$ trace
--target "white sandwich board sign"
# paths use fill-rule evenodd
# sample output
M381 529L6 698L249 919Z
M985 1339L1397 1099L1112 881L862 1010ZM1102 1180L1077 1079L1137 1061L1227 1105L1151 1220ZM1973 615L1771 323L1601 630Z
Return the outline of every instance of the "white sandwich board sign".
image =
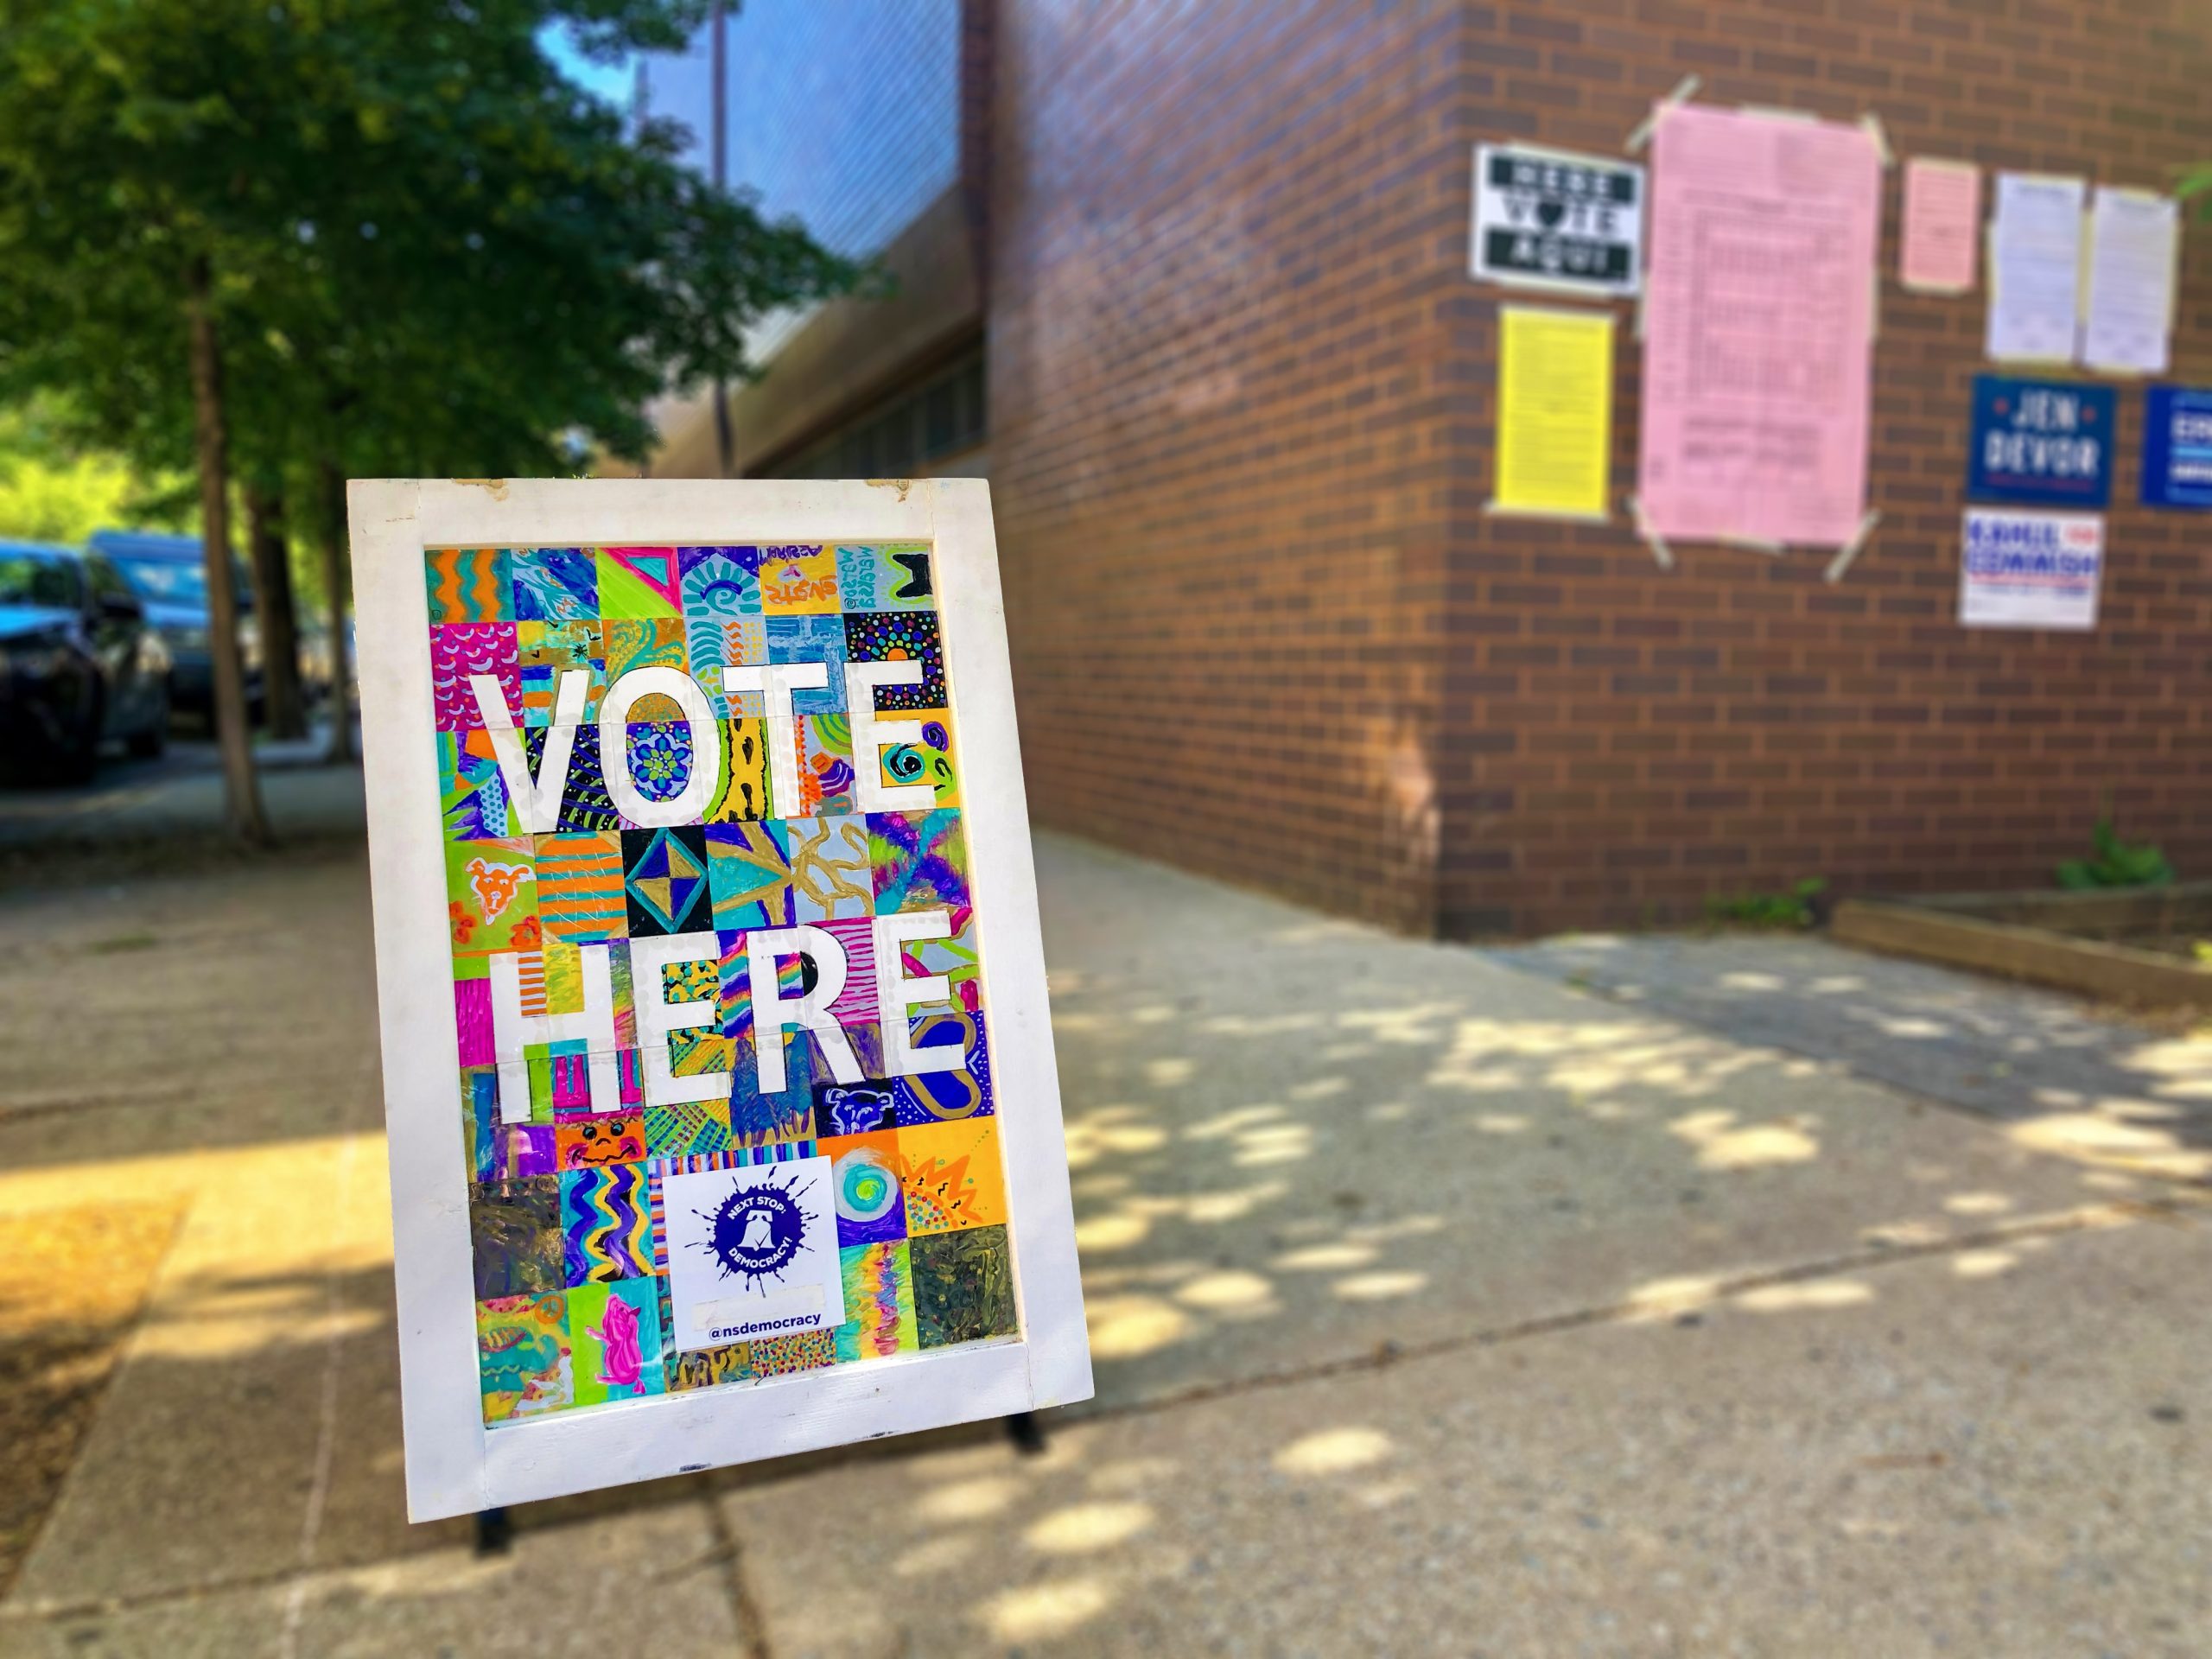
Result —
M410 1513L418 1520L1080 1400L1092 1391L988 486L978 481L378 480L351 486L378 990L391 1171Z

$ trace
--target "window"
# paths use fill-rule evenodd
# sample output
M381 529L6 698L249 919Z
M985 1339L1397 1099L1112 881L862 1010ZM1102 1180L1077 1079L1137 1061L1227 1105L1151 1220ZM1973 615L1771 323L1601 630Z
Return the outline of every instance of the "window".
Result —
M132 557L124 555L116 561L134 589L144 599L152 602L205 608L207 602L203 566L196 563L165 557Z
M84 602L77 560L69 556L40 551L11 549L0 550L0 604L75 610Z
M908 474L982 442L988 432L983 352L979 345L946 367L893 393L841 429L798 453L781 469L785 476L804 478L885 477Z
M115 601L133 601L136 596L131 588L113 564L96 555L89 555L84 559L94 599L104 602Z

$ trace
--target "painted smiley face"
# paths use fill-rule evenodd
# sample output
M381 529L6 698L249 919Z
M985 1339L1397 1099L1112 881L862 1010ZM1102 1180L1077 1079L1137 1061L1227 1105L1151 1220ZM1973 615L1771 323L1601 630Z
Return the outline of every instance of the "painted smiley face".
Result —
M626 1115L560 1127L557 1132L560 1163L563 1168L597 1167L638 1161L645 1157L646 1151L639 1118Z

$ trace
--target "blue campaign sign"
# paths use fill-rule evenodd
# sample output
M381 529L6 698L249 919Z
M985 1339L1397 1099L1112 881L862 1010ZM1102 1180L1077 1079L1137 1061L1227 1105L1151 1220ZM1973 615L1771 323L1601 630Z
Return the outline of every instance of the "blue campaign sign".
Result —
M2212 390L2154 385L2147 392L2140 492L2140 502L2147 506L2212 509Z
M2115 395L2110 386L1978 375L1974 383L1968 494L1976 499L2101 509L2109 503Z

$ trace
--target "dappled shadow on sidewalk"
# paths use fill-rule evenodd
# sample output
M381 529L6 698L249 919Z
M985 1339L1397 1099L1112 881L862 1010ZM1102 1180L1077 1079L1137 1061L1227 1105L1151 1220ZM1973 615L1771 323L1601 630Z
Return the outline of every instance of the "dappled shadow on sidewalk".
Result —
M1416 1515L1521 1513L1572 1540L1574 1505L1630 1503L1633 1484L1600 1498L1559 1494L1516 1446L1535 1427L1529 1409L1509 1409L1505 1372L1470 1391L1438 1370L1503 1347L1552 1366L1543 1338L1600 1328L1643 1328L1654 1346L1616 1350L1618 1390L1570 1363L1567 1374L1599 1428L1572 1433L1588 1481L1637 1421L1630 1397L1658 1413L1660 1378L1710 1368L1743 1337L1710 1334L1800 1320L1813 1363L1834 1347L1839 1376L1955 1402L1957 1382L1919 1374L1957 1330L2009 1323L2014 1303L2042 1298L2040 1349L2059 1350L2069 1286L2056 1246L2074 1232L2168 1231L2113 1209L1950 1249L1871 1254L1813 1271L1637 1280L1626 1303L1516 1331L1401 1325L1421 1359L1364 1352L1273 1376L1223 1373L1164 1416L1115 1376L1137 1357L1105 1356L1108 1393L1092 1422L1057 1413L1045 1456L1024 1459L992 1424L533 1504L519 1511L512 1558L477 1557L466 1521L411 1529L404 1522L392 1287L381 1261L173 1270L135 1329L123 1318L93 1336L130 1351L26 1578L0 1621L33 1620L86 1643L132 1622L232 1619L233 1594L263 1615L344 1623L373 1651L410 1651L410 1640L474 1641L537 1604L634 1590L644 1570L656 1592L692 1593L717 1583L731 1546L676 1510L720 1497L756 1587L836 1651L866 1621L829 1618L857 1563L838 1541L866 1536L870 1582L918 1597L912 1629L1029 1644L1077 1639L1108 1618L1144 1619L1149 1599L1316 1525L1358 1533L1380 1549ZM1929 1470L1974 1451L1955 1427L1901 1427L1894 1406L1857 1418L1814 1388L1802 1399L1825 1469ZM1795 1489L1768 1464L1778 1400L1742 1427L1753 1444L1726 1454L1764 1478L1787 1515ZM1465 1446L1446 1465L1427 1446L1445 1421ZM1277 1525L1244 1519L1270 1504L1318 1513ZM1690 1501L1700 1528L1728 1534L1727 1511ZM1652 1433L1683 1433L1660 1414L1633 1433L1648 1459ZM1185 1419L1212 1398L1234 1401L1231 1418ZM1904 1273L1920 1287L1900 1306L1889 1301ZM2047 1506L2046 1476L2014 1471ZM216 1189L198 1202L221 1206L250 1196ZM1294 1317L1306 1293L1290 1287L1280 1298ZM1720 1417L1699 1432L1730 1443ZM805 1480L804 1501L775 1494Z
M1569 936L1490 952L1497 960L1593 991L1622 1006L1696 1023L1730 1039L1840 1064L1865 1077L1997 1121L2020 1143L2118 1169L2198 1182L2212 1175L2212 1037L2194 1034L2205 1022L2190 1011L2131 1015L2063 995L1831 944L1818 937L1726 933Z
M1751 1046L1503 968L1473 950L1398 939L1048 836L1039 855L1068 1139L1102 1403L1194 1389L1583 1309L1680 1299L1688 1287L1788 1264L1956 1241L2037 1216L2164 1191L2161 1169L2041 1132L2062 1107L2030 1103L2005 1136L1853 1080L1842 1069L1774 1047ZM2159 1129L2162 1150L2192 1147L2193 1123Z
M176 1207L155 1205L118 1210L96 1206L28 1214L0 1213L0 1255L10 1269L0 1284L0 1446L5 1446L5 1478L0 1478L0 1599L7 1596L89 1428L105 1385L180 1218Z
M2125 1223L2084 1237L2019 1237L2009 1249L1937 1253L1836 1276L1716 1296L1694 1313L1610 1319L1541 1338L1484 1344L1076 1424L1035 1459L990 1446L822 1474L800 1491L738 1489L726 1504L771 1629L785 1645L828 1659L893 1652L902 1632L930 1652L959 1639L1027 1652L2043 1652L2074 1641L2108 1652L2186 1653L2211 1625L2191 1530L2212 1517L2182 1454L2206 1405L2203 1333L2184 1314L2202 1230Z
M1798 1054L1745 1046L1504 968L1473 951L1390 938L1047 836L1039 853L1065 1118L1100 1395L1072 1417L1141 1417L1155 1405L1372 1373L1389 1399L1404 1358L1603 1323L1671 1326L1724 1309L1756 1316L1833 1312L1873 1300L1885 1260L1943 1253L1962 1294L2031 1258L2044 1240L2170 1189L2144 1173L1916 1104ZM345 1573L344 1598L467 1596L466 1526L405 1527L364 873L358 861L291 858L202 879L21 895L0 906L9 1062L0 1089L0 1208L175 1203L188 1218L16 1599L50 1611ZM1123 1473L1048 1510L1020 1510L935 1476L914 1505L983 1550L1001 1524L1067 1558L1144 1539L1173 1485ZM840 1465L906 1461L950 1446L998 1467L997 1431L987 1427L530 1507L521 1529L604 1529L718 1491L732 1500ZM1281 1436L1283 1478L1357 1478L1389 1427L1370 1415ZM1049 1599L984 1621L1005 1641L1058 1618ZM673 1546L671 1574L715 1573L710 1544ZM436 1554L436 1573L362 1578L373 1564Z

